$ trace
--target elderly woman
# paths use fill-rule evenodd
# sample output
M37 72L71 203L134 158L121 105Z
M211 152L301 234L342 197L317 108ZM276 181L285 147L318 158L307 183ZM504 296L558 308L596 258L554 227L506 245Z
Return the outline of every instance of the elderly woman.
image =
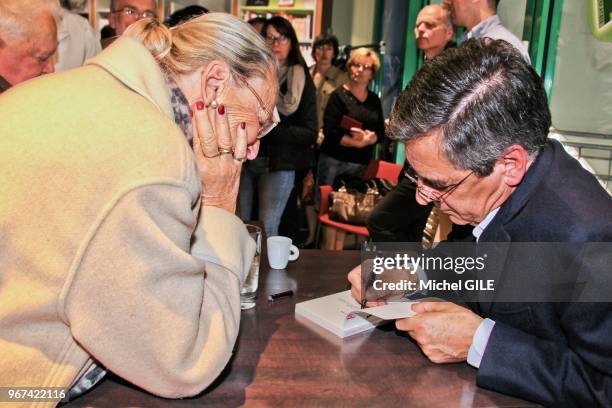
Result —
M380 98L367 88L380 68L380 58L376 52L368 48L358 48L352 52L347 63L348 67L349 81L334 91L330 97L325 110L323 127L325 138L321 146L321 152L318 165L317 190L319 185L336 185L340 182L362 177L363 171L373 157L374 145L384 137L384 120ZM344 242L344 233L328 227L323 227L323 248L341 250Z
M190 21L171 31L153 20L143 20L84 67L26 82L0 96L0 148L4 170L0 176L5 196L0 209L0 262L3 266L0 289L0 384L35 387L60 387L72 398L93 385L109 370L153 394L173 398L197 394L215 379L230 357L239 328L240 312L239 287L250 265L255 246L241 221L233 215L242 160L257 155L258 141L273 124L277 89L275 60L262 38L243 22L229 15L212 13Z

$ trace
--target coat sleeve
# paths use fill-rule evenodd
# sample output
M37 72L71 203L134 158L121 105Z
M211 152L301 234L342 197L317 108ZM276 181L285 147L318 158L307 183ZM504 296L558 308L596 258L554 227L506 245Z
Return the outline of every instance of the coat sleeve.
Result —
M496 322L486 347L478 372L477 381L480 386L535 401L548 406L607 406L612 400L612 346L610 340L612 333L612 303L573 303L558 306L563 309L560 315L560 322L567 339L550 340L540 338L499 321Z
M222 370L230 358L239 328L239 285L249 267L255 246L240 219L218 208L203 207L199 213L193 203L193 196L183 184L170 182L137 188L124 194L105 214L83 247L81 257L75 262L73 277L66 290L64 317L78 343L91 355L108 369L132 383L156 395L173 398L195 395L208 386Z

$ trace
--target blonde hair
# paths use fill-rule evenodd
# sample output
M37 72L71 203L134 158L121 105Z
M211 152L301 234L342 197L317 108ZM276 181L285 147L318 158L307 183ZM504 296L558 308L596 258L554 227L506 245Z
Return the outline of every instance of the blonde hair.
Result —
M40 16L48 16L54 19L58 28L60 21L60 6L58 0L0 0L0 43L16 43L33 38L35 34L39 31Z
M134 23L128 27L124 34L140 41L146 46L164 70L169 73L176 75L190 73L214 60L222 60L228 64L232 73L243 80L256 76L266 79L271 72L274 76L277 68L276 60L260 34L256 32L246 23L234 16L224 13L209 13L189 20L170 29L155 19L144 19Z
M372 73L374 77L379 70L381 65L380 57L377 52L370 48L358 48L351 51L350 56L347 62L347 66L348 65L352 64L355 58L360 57L367 57L371 58L372 62Z

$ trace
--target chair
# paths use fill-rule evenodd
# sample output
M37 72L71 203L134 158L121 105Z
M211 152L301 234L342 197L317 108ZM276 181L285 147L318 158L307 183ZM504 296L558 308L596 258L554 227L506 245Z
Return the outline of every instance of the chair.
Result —
M319 223L315 240L318 247L320 236L321 225L325 225L331 227L341 230L347 233L369 238L369 233L366 227L348 224L329 219L329 194L333 191L332 186L327 185L319 186L321 196L319 212ZM363 179L368 180L374 178L380 178L388 180L396 184L402 169L401 165L378 160L372 160L364 172Z

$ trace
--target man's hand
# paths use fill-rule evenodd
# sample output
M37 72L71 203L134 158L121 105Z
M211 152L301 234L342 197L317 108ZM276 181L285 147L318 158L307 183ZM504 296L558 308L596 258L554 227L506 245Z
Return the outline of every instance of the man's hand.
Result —
M448 363L466 361L468 352L475 332L483 319L468 309L450 302L421 302L412 306L417 315L413 317L397 320L396 325L397 329L407 332L418 344L426 356L434 363Z
M367 307L374 307L383 305L390 301L396 300L405 296L405 291L401 290L377 290L372 286L368 286L366 290L365 298L370 300L364 305ZM357 266L350 271L348 275L348 279L351 284L351 294L358 302L362 302L362 287L366 286L367 282L366 277L362 276L363 267L367 270L372 270L372 259L366 259L363 263ZM406 270L388 270L381 274L375 277L382 282L399 282L402 280L411 280L416 281L417 277Z

